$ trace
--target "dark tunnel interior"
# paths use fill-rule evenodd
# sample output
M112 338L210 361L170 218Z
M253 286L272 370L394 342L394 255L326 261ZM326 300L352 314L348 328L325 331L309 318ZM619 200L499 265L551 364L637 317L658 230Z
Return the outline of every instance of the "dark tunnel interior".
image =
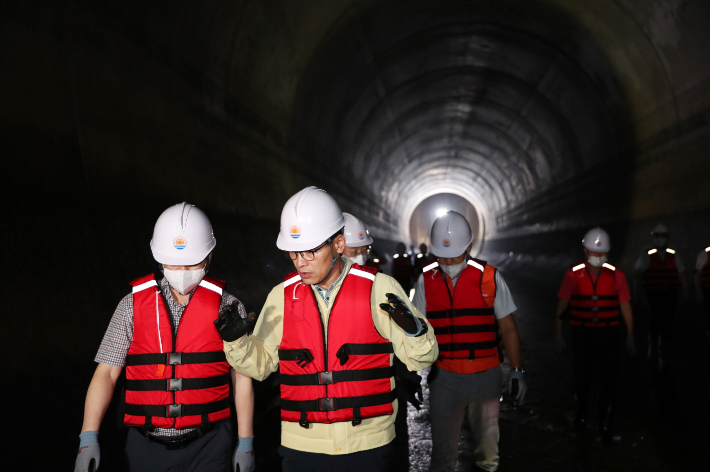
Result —
M426 238L432 215L445 198L466 211L477 236L474 254L497 266L529 305L518 303L529 366L547 366L531 378L540 385L569 385L569 366L546 352L551 341L555 292L565 270L582 257L580 240L587 229L601 224L613 240L610 260L632 278L634 261L650 244L649 230L661 222L671 228L671 244L684 259L691 280L696 254L710 243L710 2L699 0L312 0L308 2L227 0L153 2L9 0L0 7L2 181L10 202L6 209L3 284L6 312L0 330L6 380L2 404L14 406L19 439L48 428L55 442L45 460L70 468L94 355L117 303L128 291L128 282L156 269L148 244L156 217L167 207L183 200L197 205L211 217L218 243L212 270L252 310L259 310L269 290L292 269L275 245L281 208L290 195L311 184L329 191L345 210L364 220L380 253L391 254L399 240L416 247ZM692 373L704 368L708 341L699 308L686 304L688 347L678 347L688 398L667 423L644 423L646 403L629 401L628 431L642 423L633 446L591 468L571 467L590 459L583 454L541 466L542 470L671 470L673 451L682 451L687 471L708 453L697 445L709 436L696 420L710 421L710 382ZM561 429L517 416L508 418L501 440L502 459L521 464L536 453L522 445L535 431L559 442ZM554 393L560 424L571 401L570 389ZM17 451L32 451L23 439L11 445ZM645 368L641 358L627 363L631 371ZM615 468L613 461L625 455L624 467ZM551 411L541 399L535 411ZM631 392L645 389L628 379ZM273 465L263 453L265 471ZM257 420L278 421L265 414Z

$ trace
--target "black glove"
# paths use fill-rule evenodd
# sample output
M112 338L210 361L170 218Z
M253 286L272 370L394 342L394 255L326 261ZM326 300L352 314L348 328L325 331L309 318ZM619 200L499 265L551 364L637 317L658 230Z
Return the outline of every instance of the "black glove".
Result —
M256 322L258 317L255 313L250 312L245 319L241 317L238 310L239 302L235 300L233 303L220 309L219 316L214 322L216 328L223 340L227 342L231 342L240 338L252 330Z
M417 321L406 303L398 296L392 293L385 293L388 299L388 303L382 303L379 305L381 309L389 313L390 317L407 333L411 335L417 333L418 329ZM421 322L422 332L420 335L426 333L426 323Z
M423 400L421 381L421 376L416 372L411 372L401 361L395 360L395 381L398 389L402 389L402 391L406 392L407 398L405 399L419 411ZM399 405L401 409L403 406Z

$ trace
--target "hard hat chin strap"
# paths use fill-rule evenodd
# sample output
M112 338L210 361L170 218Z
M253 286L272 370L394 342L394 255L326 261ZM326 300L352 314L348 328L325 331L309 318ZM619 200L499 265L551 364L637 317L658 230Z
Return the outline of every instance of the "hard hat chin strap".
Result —
M324 282L329 276L338 258L338 254L337 251L335 256L333 256L331 244L332 244L332 238L328 238L328 245L331 252L332 261L328 271L326 275L318 282L314 285L318 285Z

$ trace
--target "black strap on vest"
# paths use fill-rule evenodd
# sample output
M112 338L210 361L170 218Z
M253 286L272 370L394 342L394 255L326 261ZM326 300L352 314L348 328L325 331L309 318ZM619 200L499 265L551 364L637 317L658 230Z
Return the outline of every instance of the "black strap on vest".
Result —
M159 364L166 365L173 365L196 364L222 362L226 362L226 357L223 350L218 351L187 353L165 353L135 354L126 356L126 366L147 365Z
M397 388L387 393L352 397L324 398L313 400L298 401L281 399L281 410L305 412L321 412L352 408L358 408L382 405L393 402L397 397Z
M426 314L427 319L448 318L466 316L492 316L495 314L493 308L460 308L458 309L453 309L433 311L427 311Z
M494 324L490 325L464 325L460 326L456 325L450 325L439 327L434 328L435 335L457 334L470 333L481 333L488 332L492 333L497 332L496 328Z
M229 374L226 374L217 376L204 378L151 379L147 380L136 380L126 379L125 384L126 390L135 391L177 391L203 389L229 385L231 378Z
M385 379L395 376L395 371L394 367L386 367L382 368L378 368L358 370L332 371L328 372L319 372L311 374L302 374L298 375L280 374L280 383L283 385L304 386L319 385L327 385L341 382L374 380L381 379Z
M470 343L449 343L439 344L439 351L454 351L469 350L470 354L469 358L474 360L475 356L475 351L479 350L496 348L498 344L498 340L488 341Z
M312 354L309 349L279 349L278 353L280 361L297 361L297 364L301 367L305 367L308 363L312 362L314 358Z
M389 343L349 343L343 344L336 354L336 356L340 361L341 366L345 364L349 359L350 355L388 354L394 352L392 344L388 342Z
M136 416L151 416L169 418L189 416L202 415L213 413L229 408L229 398L225 398L215 402L200 404L188 404L166 405L148 405L132 404L126 403L125 407L126 414Z
M570 299L572 300L593 301L614 301L618 300L618 295L607 295L609 296L597 295L586 296L580 295L572 295Z
M592 307L584 306L571 306L571 310L572 312L576 311L581 312L601 312L618 311L619 307L617 304L613 306L605 306L601 307L597 306Z

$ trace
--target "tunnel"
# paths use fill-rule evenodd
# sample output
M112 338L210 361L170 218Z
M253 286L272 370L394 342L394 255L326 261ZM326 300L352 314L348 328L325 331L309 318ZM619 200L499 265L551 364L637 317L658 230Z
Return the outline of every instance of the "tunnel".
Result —
M42 423L57 439L45 461L69 467L97 347L118 301L128 292L128 282L156 269L148 244L156 217L168 206L185 200L203 209L212 220L218 242L212 269L251 310L259 310L269 290L292 269L275 246L281 208L290 195L311 184L327 190L340 204L365 222L380 252L391 255L398 241L417 248L428 231L422 208L444 195L468 211L477 235L473 255L498 267L517 292L525 349L534 383L569 386L569 365L548 355L556 290L566 269L581 258L580 240L587 229L599 225L608 230L614 243L610 259L631 277L634 261L650 244L649 231L660 222L671 228L671 243L691 273L697 252L710 245L710 30L710 3L700 0L312 0L308 2L228 0L154 2L10 0L1 7L3 186L10 197L6 210L3 283L6 312L0 333L7 385L2 404L19 406L10 415L21 437L34 436ZM669 470L673 451L680 451L688 471L707 453L696 445L709 436L696 425L710 419L710 384L693 373L704 368L705 327L698 307L688 303L682 331L690 341L676 355L686 360L687 402L664 423L645 422L641 403L630 400L627 427L636 444L586 470L632 470L637 463L649 470ZM501 436L502 459L521 464L536 454L520 445L534 432L547 431L555 444L562 428L512 412ZM553 409L538 395L534 410L564 417L564 408ZM554 391L560 406L570 407L569 391ZM566 457L564 464L592 461L585 454ZM22 470L47 468L38 457ZM642 358L625 366L632 371L645 369ZM627 380L629 391L642 392L644 384ZM571 470L556 462L538 470ZM30 451L25 441L16 441L15 451ZM626 469L612 465L626 453Z

